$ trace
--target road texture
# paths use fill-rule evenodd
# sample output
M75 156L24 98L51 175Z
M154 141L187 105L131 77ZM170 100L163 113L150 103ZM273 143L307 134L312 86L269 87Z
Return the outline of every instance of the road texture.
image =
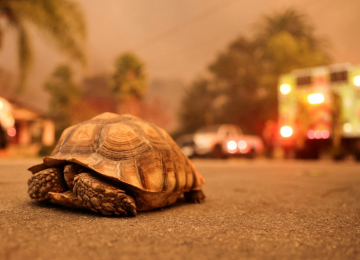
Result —
M37 203L28 199L26 182L30 174L25 169L41 160L7 160L1 159L0 166L0 260L21 259L52 259L183 259L353 259L360 259L360 165L353 162L336 163L329 161L312 162L300 161L238 160L215 161L195 160L195 164L207 181L204 189L207 199L205 203L199 205L187 204L182 200L170 207L156 211L141 213L136 217L127 218L104 217L92 213L44 203Z

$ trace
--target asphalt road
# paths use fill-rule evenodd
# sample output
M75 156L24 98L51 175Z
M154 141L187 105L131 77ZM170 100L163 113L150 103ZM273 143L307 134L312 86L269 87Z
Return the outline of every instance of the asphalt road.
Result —
M83 211L31 201L28 196L26 182L30 174L25 169L41 160L7 160L1 159L0 164L0 260L21 259L52 259L212 259L360 259L360 165L353 162L336 163L329 161L312 162L296 161L240 160L214 161L195 161L196 166L206 179L204 190L207 197L205 204L187 204L182 200L170 207L156 211L140 213L137 217L129 218L105 217Z

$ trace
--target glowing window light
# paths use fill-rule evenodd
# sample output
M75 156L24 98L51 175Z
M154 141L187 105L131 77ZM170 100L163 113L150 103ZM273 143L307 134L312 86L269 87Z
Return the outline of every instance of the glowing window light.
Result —
M0 110L2 110L4 106L3 102L1 100L0 102Z
M229 141L227 144L228 151L229 150L236 150L237 146L237 143L234 141Z
M353 81L356 87L357 85L359 88L360 84L360 76L355 76Z
M282 84L280 87L280 92L285 95L289 93L290 93L291 89L290 85L286 84Z
M281 126L280 133L282 137L288 137L292 136L293 132L293 129L289 126L283 126L282 128Z
M314 131L315 130L309 130L308 133L308 138L310 139L314 139L315 138Z
M247 142L243 140L241 140L238 142L238 146L240 150L243 150L247 148Z
M343 126L343 131L347 133L353 132L352 131L352 127L351 123L345 123Z
M308 99L309 103L314 104L319 104L324 102L324 95L320 93L315 93L317 94L310 94L308 97Z
M321 137L324 139L328 139L330 135L328 130L322 130L321 133Z
M14 137L16 134L16 130L13 126L11 129L10 127L7 131L7 133L10 137Z

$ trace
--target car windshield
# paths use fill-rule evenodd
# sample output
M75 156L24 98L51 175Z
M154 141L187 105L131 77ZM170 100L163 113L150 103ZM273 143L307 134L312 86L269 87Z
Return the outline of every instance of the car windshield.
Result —
M196 133L200 134L215 133L223 133L227 136L232 135L239 135L243 134L242 130L237 126L236 125L228 124L224 124L222 125L218 125L206 126L199 129Z
M208 126L201 128L196 132L199 133L212 133L216 132L214 133L218 132L219 129L221 125L214 125L212 126Z

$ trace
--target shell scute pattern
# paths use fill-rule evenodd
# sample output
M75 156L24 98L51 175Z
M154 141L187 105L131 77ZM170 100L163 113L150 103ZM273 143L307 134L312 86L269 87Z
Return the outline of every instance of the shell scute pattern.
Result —
M125 160L118 163L118 169L117 174L118 172L118 178L126 183L132 184L134 186L138 188L142 188L142 185L135 160L131 159L133 160Z
M92 169L101 174L120 180L120 181L145 191L156 192L181 192L188 191L192 188L199 186L200 180L191 163L171 138L164 130L133 116L127 115L118 115L110 113L104 113L90 120L69 128L65 130L59 142L51 156L44 159L44 163L53 164L52 160L54 159L59 161L63 160L75 162Z
M94 145L92 136L94 128L95 125L87 125L85 126L80 126L74 129L75 130L71 132L71 135L61 148L61 152L68 155L68 156L72 156L75 154L79 156L86 156L95 152L95 147Z
M97 151L97 153L110 160L118 161L130 159L140 155L148 153L152 151L152 148L140 138L138 134L129 126L125 124L112 124L114 125L109 125L107 133L103 134L106 138L100 146Z

